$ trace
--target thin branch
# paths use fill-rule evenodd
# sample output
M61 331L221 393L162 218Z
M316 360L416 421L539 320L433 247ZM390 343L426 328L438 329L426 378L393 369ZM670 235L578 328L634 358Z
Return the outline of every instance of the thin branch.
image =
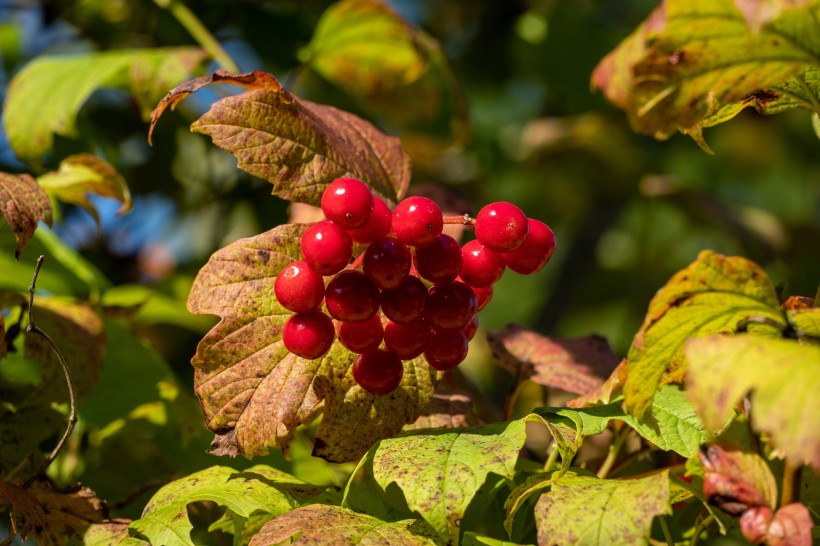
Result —
M690 546L697 546L700 536L714 521L714 516L710 514L705 518L704 518L698 522L696 526L691 540L690 541Z
M609 447L607 455L597 473L597 476L602 479L606 478L611 470L631 429L626 430L628 431L616 431L614 440Z
M182 2L178 0L155 0L155 3L161 7L168 10L177 20L206 51L227 71L235 74L240 72L238 66L223 48L219 42L211 33L194 13Z
M34 323L33 312L36 281L45 257L41 255L37 261L29 291L28 324L26 328L26 333L32 333L44 338L56 355L63 370L68 388L70 408L67 427L62 437L50 454L34 474L26 480L23 487L27 487L36 479L43 474L61 451L72 432L77 421L77 414L76 395L74 385L68 365L60 349L50 337Z
M784 466L783 475L780 506L785 506L791 503L794 499L795 495L795 491L799 491L802 467L791 462L787 459Z
M658 519L666 541L669 546L675 546L675 543L672 537L668 521L667 516L661 515Z

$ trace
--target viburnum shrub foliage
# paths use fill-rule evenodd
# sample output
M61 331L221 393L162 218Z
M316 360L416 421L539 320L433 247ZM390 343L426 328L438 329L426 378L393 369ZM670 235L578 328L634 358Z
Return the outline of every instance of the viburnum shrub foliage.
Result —
M626 355L616 355L602 336L561 338L513 324L486 332L480 326L480 311L492 304L493 287L502 275L533 275L561 255L548 219L527 217L525 203L486 202L474 216L412 191L410 161L399 138L388 135L362 116L298 97L269 73L220 70L170 87L189 76L207 55L199 50L117 54L85 60L129 77L112 78L141 99L159 100L150 117L149 139L164 113L203 89L230 85L242 91L217 99L190 127L238 159L238 168L273 184L273 195L316 208L309 223L286 223L218 249L197 274L186 300L191 313L219 317L204 328L192 362L195 404L187 391L155 370L157 356L115 318L142 309L37 223L52 223L52 198L93 209L86 191L120 198L125 212L131 203L126 183L110 164L88 153L67 157L57 170L38 176L0 174L0 204L15 254L38 249L48 258L0 299L0 501L10 507L10 543L14 536L33 537L40 544L693 544L725 539L772 546L808 546L820 536L820 296L784 296L756 262L707 250L668 280L648 303L646 315ZM625 109L636 129L664 139L677 129L707 149L702 130L731 118L748 105L768 114L796 107L820 111L820 1L665 0L591 75L612 102ZM250 458L288 452L295 460L303 441L312 442L312 458L303 453L288 473L271 463L238 467L230 458L163 484L136 519L110 518L107 505L87 486L58 487L45 473L67 441L70 444L80 407L79 427L109 422L102 415L112 404L135 404L128 416L104 427L86 440L92 444L132 424L133 415L173 421L193 437L203 422L213 436L210 455ZM313 41L300 53L300 61L377 112L387 102L437 85L453 86L454 76L436 41L376 0L340 0L318 22ZM25 136L14 125L15 107L36 80L38 91L54 69L72 70L57 59L35 63L16 76L5 103L8 138L18 155L35 165L49 148L54 129L33 124ZM488 400L459 367L479 341L515 380L505 409L487 407ZM532 407L513 419L516 393L533 383L565 394L556 405ZM404 114L417 120L450 116L454 138L463 138L463 115L458 99L425 119L423 100ZM89 287L69 302L49 268L71 271ZM159 400L128 400L130 387L150 376ZM340 486L327 485L319 458L339 465L333 471ZM369 86L371 70L395 71L382 79L395 87ZM149 430L121 450L152 449ZM382 51L355 47L368 39L392 44ZM356 55L384 55L391 61L376 64ZM144 70L162 80L145 86Z

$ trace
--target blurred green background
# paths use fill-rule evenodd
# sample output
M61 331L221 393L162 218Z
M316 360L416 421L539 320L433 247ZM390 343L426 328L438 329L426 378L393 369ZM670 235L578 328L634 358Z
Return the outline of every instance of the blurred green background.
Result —
M632 132L624 115L589 88L590 75L597 62L631 32L656 5L656 1L580 0L575 1L393 0L391 6L438 41L460 80L470 126L455 137L446 127L419 128L396 122L396 114L379 116L299 62L299 51L309 43L317 22L330 1L192 0L184 2L221 42L243 71L259 69L272 73L301 97L351 110L370 119L387 132L402 136L414 163L413 188L446 188L448 198L474 214L486 203L508 199L551 226L558 238L557 250L548 267L530 278L507 273L496 287L494 300L480 317L482 327L493 330L513 321L548 335L575 336L597 333L606 336L618 354L625 354L652 297L673 273L692 262L702 248L749 258L762 265L785 295L815 296L820 278L820 148L805 110L763 118L750 110L705 134L716 155L708 155L682 134L662 143ZM65 243L76 248L115 285L138 283L167 298L176 318L139 321L136 331L168 365L188 396L193 375L189 361L210 322L182 316L181 306L193 277L212 252L230 242L288 222L288 203L270 195L271 185L236 169L234 157L212 145L207 137L187 131L189 124L226 90L199 93L160 121L150 148L146 140L147 126L130 96L118 90L99 90L83 108L78 121L80 138L58 138L46 166L53 168L68 154L89 151L103 156L124 175L136 200L133 212L117 219L115 204L97 201L104 221L101 235L85 211L65 206L54 230ZM196 44L192 37L169 12L150 0L6 0L0 3L1 86L37 55ZM503 397L506 376L489 362L489 353L476 341L469 362L470 374L494 396ZM19 162L0 136L0 171L23 172L29 167ZM100 492L113 496L125 494L125 485ZM209 463L204 457L185 465L194 468ZM88 478L69 468L64 476Z

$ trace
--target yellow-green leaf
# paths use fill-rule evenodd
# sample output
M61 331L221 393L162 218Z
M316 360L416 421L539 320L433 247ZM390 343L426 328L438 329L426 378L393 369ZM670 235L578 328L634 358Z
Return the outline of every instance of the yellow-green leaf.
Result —
M685 350L689 365L687 380L687 393L698 409L706 426L713 430L720 428L733 411L734 406L751 391L752 425L755 430L768 434L773 444L795 465L809 464L820 471L820 396L820 347L791 340L772 339L747 336L713 336L688 342Z
M535 513L539 545L577 546L582 544L586 546L621 544L639 545L648 544L652 520L656 516L670 513L668 471L639 479L605 480L593 477L568 475L553 479L551 490L543 495L536 504Z
M201 50L189 48L168 48L145 50L125 50L67 56L46 56L37 58L25 66L11 81L4 106L4 125L10 145L18 157L37 166L43 164L43 157L51 148L55 134L70 137L76 136L75 120L78 112L93 92L102 87L111 87L132 90L141 102L159 100L167 87L190 75L189 68L193 71L205 58ZM156 74L157 78L150 77L147 73ZM187 67L180 71L179 66Z
M812 109L818 100L818 85L806 83L816 78L812 73L820 62L820 1L804 0L796 2L756 2L728 0L667 0L637 30L599 64L593 76L593 84L602 89L609 99L626 110L635 129L665 139L678 129L689 134L705 147L700 131L704 128L729 119L747 105L769 113L795 107Z
M762 269L754 263L741 257L727 257L711 251L702 251L694 262L673 276L651 301L646 317L629 350L628 357L628 375L623 389L626 410L640 419L650 406L658 386L663 382L680 382L685 375L686 367L682 348L687 339L718 333L729 333L745 328L779 335L779 330L787 326L770 279ZM758 322L769 322L778 326L759 326Z
M83 153L67 157L61 162L57 171L50 172L38 177L39 184L48 192L65 202L81 206L94 216L99 223L99 217L94 206L88 199L87 194L90 193L119 200L123 204L117 214L122 214L130 210L132 205L130 193L126 181L113 166L101 158L92 154Z

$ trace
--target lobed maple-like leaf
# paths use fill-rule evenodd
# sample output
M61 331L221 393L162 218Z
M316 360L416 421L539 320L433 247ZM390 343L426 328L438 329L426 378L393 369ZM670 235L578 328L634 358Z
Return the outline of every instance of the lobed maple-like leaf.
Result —
M36 539L40 545L68 546L75 539L83 534L91 525L108 522L107 506L97 498L92 490L78 485L59 490L49 481L40 479L25 487L18 483L0 482L0 504L7 502L11 504L10 517L15 530L24 539L30 536Z
M37 180L41 187L55 196L62 201L80 206L89 212L99 224L99 218L95 206L88 200L87 193L118 199L123 204L117 214L122 214L130 210L132 205L130 191L124 178L113 166L101 158L92 154L83 153L70 156L62 161L57 171L50 172L40 176Z
M382 440L360 461L359 468L370 469L375 485L384 493L397 486L402 493L408 507L422 516L447 543L457 543L460 531L459 524L472 500L491 472L506 478L512 478L519 452L525 441L525 420L519 420L467 428L413 431L400 437ZM348 490L345 501L356 509L356 497Z
M670 513L668 470L643 478L635 479L605 480L594 477L567 475L552 480L552 488L537 501L535 513L539 545L572 546L582 544L592 546L618 544L640 545L649 543L649 535L652 521L655 516Z
M292 537L292 544L307 546L320 546L328 544L370 545L385 544L402 546L443 545L434 532L423 520L411 519L389 522L333 505L310 504L288 512L272 520L263 526L250 542L248 546L264 546L283 543Z
M46 193L38 183L28 174L14 175L0 172L0 211L16 238L15 258L19 258L20 254L33 235L39 222L43 221L50 226L53 220L51 203Z
M194 79L171 90L153 111L149 138L158 119L167 108L171 108L192 93L215 83L235 85L247 88L244 93L220 99L191 126L193 131L209 135L214 143L236 156L239 168L274 184L273 193L284 199L318 205L325 187L338 177L355 177L366 183L376 194L394 203L404 195L410 182L410 163L397 138L386 136L368 122L354 115L332 107L302 100L288 92L272 75L259 71L234 75L220 70L211 75Z
M751 391L752 426L756 431L767 433L771 441L794 465L811 464L815 470L820 470L820 396L820 346L791 340L771 339L747 335L731 336L716 336L688 341L685 351L690 366L686 381L687 394L697 408L707 428L717 431L733 413L735 405Z
M398 389L389 395L373 396L356 385L350 370L355 355L336 342L327 355L317 360L307 360L290 353L281 342L282 329L291 312L281 307L275 299L273 289L276 277L285 266L299 258L299 239L306 226L289 224L281 226L254 237L238 241L216 252L197 276L189 296L188 304L190 312L215 314L222 319L202 340L192 361L195 369L195 391L201 402L207 426L218 434L212 447L215 454L252 456L266 454L270 447L287 448L296 426L313 420L320 408L324 415L316 434L314 454L333 461L354 460L366 452L376 440L395 434L418 417L432 397L438 374L420 358L405 362L404 376Z
M544 386L557 388L582 395L598 389L612 372L620 360L603 337L594 335L578 338L559 338L549 337L513 324L509 324L497 332L487 332L487 339L494 355L501 365L522 381L527 379Z
M649 407L659 385L663 382L681 382L686 372L686 363L683 352L684 343L690 338L719 333L730 333L745 328L776 336L788 325L779 307L774 287L765 272L753 262L741 257L727 257L705 249L694 262L674 275L650 302L646 317L628 352L628 375L623 387L626 410L640 419ZM759 322L768 322L776 326L755 326Z
M738 451L727 451L716 445L702 447L699 456L703 469L703 494L709 504L716 505L730 514L737 516L749 508L764 506L774 509L777 501L777 488L774 477L765 460L757 454Z
M76 117L82 106L97 89L108 87L127 89L134 94L146 114L147 105L159 100L168 87L191 75L206 58L206 54L198 48L183 47L99 52L80 55L60 56L41 56L32 61L16 74L9 85L4 105L4 126L11 146L17 156L25 161L40 166L43 162L43 158L52 148L54 135L76 136Z
M746 107L752 106L764 113L773 113L796 107L813 109L820 91L817 81L817 67L820 62L820 3L816 0L780 0L769 2L749 0L665 0L632 35L602 60L593 73L593 85L601 89L611 101L626 110L634 127L657 138L666 138L676 130L689 134L703 147L708 150L701 133L703 128L728 120Z

